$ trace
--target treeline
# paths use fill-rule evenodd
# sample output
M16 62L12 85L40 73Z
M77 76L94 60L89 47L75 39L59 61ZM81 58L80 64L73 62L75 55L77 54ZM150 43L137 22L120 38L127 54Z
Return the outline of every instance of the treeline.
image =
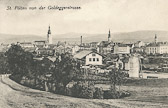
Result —
M34 86L38 85L39 80L51 82L55 82L58 84L56 85L61 85L65 88L68 83L74 79L79 72L80 70L79 64L75 61L71 55L67 54L62 54L57 56L55 61L54 62L45 57L41 60L39 60L33 59L33 57L32 53L24 51L20 46L16 45L12 45L10 49L5 53L6 57L7 57L8 67L12 75L11 76L17 80L19 82L23 79L27 79L34 80Z
M8 65L7 58L4 53L0 53L0 74L9 74L10 72L8 68Z
M80 68L80 62L76 61L73 57L73 56L67 53L63 54L59 54L55 57L55 61L51 61L51 60L45 57L41 60L34 59L32 53L24 51L20 46L16 45L12 45L9 50L5 53L6 61L8 70L11 74L10 78L21 84L37 89L49 91L55 93L72 96L82 98L118 98L129 95L129 93L125 92L117 91L116 86L116 84L121 85L125 74L118 69L114 69L109 73L109 77L111 84L111 89L107 91L103 91L103 89L101 88L95 88L94 86L94 82L85 80L80 80L79 76L83 75Z

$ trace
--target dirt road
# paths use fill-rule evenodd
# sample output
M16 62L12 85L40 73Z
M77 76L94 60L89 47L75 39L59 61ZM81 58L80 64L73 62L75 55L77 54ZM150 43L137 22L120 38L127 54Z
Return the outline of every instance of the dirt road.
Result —
M84 99L74 98L66 96L59 95L47 92L31 89L18 84L7 77L3 76L3 78L1 75L0 80L0 108L140 108L144 107L149 108L167 108L168 106L168 104L166 103L144 102L141 100L135 100L130 98L120 99L99 100L97 99ZM135 95L132 96L135 97Z

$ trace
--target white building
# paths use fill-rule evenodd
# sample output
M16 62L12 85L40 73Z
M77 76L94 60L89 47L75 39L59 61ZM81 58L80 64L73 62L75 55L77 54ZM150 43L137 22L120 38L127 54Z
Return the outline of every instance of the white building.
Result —
M117 44L119 45L115 45L114 48L114 54L130 54L131 49L128 45L124 44Z
M77 53L80 49L81 48L77 45L73 45L72 48L72 54L76 54L76 51Z
M139 47L145 46L145 43L142 41L138 41L135 43L135 47L141 48Z
M95 65L102 65L102 56L100 54L92 52L93 53L88 54L86 57L86 65L90 65L88 64Z
M21 42L19 45L24 48L29 48L36 47L30 42Z
M145 52L148 54L163 54L168 53L168 44L160 43L152 43L148 45L147 46Z
M140 62L139 57L134 55L135 56L131 56L129 59L129 63L128 61L129 65L128 63L129 68L128 75L129 73L129 77L133 77L137 78L135 77L139 78L140 68Z
M84 61L84 65L102 65L103 57L99 54L95 52L83 50L83 51L80 52L74 55L74 59L75 57L76 59Z

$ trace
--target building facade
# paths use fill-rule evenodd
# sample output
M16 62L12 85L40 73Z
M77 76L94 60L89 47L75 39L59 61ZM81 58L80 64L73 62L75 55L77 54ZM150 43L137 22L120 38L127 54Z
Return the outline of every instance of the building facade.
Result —
M130 54L131 50L132 49L128 46L124 44L117 44L119 45L115 45L114 48L114 54Z
M93 53L88 54L86 57L85 62L86 60L86 65L102 65L102 56L97 53L91 52Z
M167 44L161 43L152 43L148 45L147 44L145 52L148 54L167 54L168 52L168 44L166 43Z
M138 41L135 43L135 47L139 48L145 46L145 43L142 41Z
M138 57L136 56L131 56L129 59L129 63L128 61L129 65L128 63L129 68L128 75L129 73L129 77L134 77L139 78L140 68L140 61Z
M103 63L103 57L98 53L86 50L82 50L84 51L81 51L74 55L74 58L79 60L82 61L83 64L81 65L102 65Z

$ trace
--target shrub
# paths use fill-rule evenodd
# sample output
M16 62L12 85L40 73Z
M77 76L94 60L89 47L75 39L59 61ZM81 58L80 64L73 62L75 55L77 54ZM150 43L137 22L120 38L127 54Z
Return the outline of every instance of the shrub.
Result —
M118 92L114 90L106 90L108 91L104 91L104 96L103 94L104 99L116 99L120 97L120 96L119 92Z
M89 87L83 86L81 91L78 96L81 98L93 99L91 98L93 98L93 94L94 92L93 88Z
M72 96L82 98L92 99L93 98L93 94L95 90L94 91L94 87L91 83L87 82L79 82L73 86L72 89Z
M56 88L55 92L58 94L60 94L64 95L65 94L65 90L63 85L61 83L57 83L59 84L56 84Z
M18 74L19 75L10 75L9 78L17 82L17 83L21 83L20 82L22 78L22 76Z
M73 96L72 92L72 88L66 88L65 90L65 94L68 96Z
M94 99L103 99L103 96L104 92L102 88L95 88L95 91L93 95L94 95Z

